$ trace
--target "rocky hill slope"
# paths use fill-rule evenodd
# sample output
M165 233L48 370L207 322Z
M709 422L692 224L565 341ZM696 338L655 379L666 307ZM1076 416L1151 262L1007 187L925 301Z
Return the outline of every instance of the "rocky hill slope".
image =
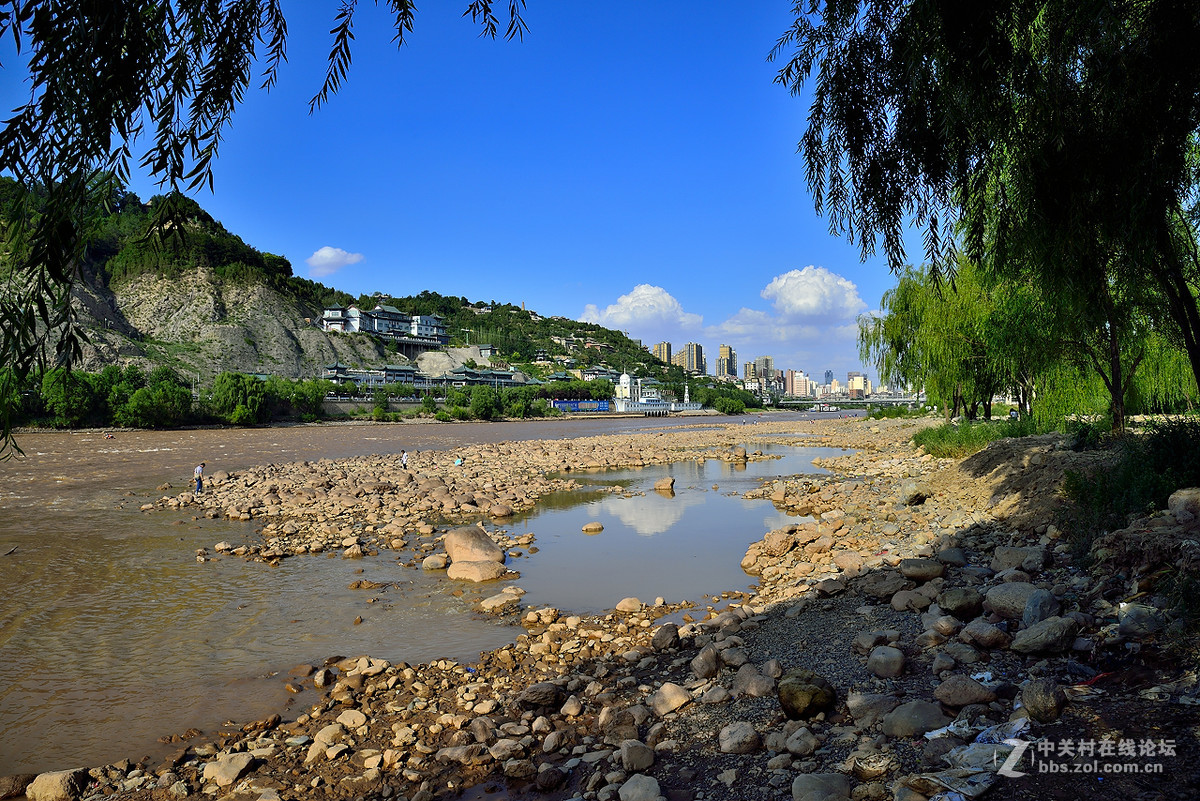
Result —
M319 312L261 283L237 283L220 279L207 267L198 267L171 279L145 273L113 290L93 273L74 292L82 321L90 330L91 345L85 348L84 370L97 370L110 363L143 362L147 364L165 364L186 375L200 375L201 381L223 371L272 373L290 378L310 378L318 375L322 366L335 362L367 367L406 362L402 356L386 353L381 343L366 335L325 333L313 321Z

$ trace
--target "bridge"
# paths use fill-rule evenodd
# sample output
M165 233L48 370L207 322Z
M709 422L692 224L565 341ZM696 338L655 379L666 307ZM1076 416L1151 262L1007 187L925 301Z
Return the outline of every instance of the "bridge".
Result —
M873 397L863 399L852 399L842 398L817 401L794 398L780 400L775 405L780 408L793 408L801 406L811 406L816 407L823 404L835 406L839 409L864 409L868 407L880 407L911 406L915 408L924 403L926 399L915 396L907 397Z

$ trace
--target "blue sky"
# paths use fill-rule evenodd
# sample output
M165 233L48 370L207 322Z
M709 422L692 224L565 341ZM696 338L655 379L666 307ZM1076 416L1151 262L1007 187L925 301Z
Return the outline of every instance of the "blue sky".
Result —
M387 11L360 2L349 81L325 108L310 116L306 102L321 86L336 3L285 2L290 34L287 64L272 92L250 91L226 136L215 171L215 193L196 196L204 207L252 246L289 257L296 273L352 293L413 294L425 289L475 300L521 303L540 313L600 322L644 341L700 342L713 369L718 344L731 344L742 363L769 354L780 369L801 369L813 374L861 369L855 345L855 315L878 307L880 295L895 282L880 258L861 264L857 248L827 232L827 222L814 213L797 147L809 104L772 82L776 69L765 57L789 23L791 3L640 2L576 3L530 0L525 17L530 29L523 42L480 39L459 3L422 3L409 42L397 53ZM143 177L132 188L145 199L158 190Z

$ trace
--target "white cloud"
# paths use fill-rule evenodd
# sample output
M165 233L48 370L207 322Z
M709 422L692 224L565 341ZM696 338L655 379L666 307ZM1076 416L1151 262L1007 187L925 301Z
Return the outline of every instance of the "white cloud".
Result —
M651 334L658 336L699 329L702 322L701 315L685 312L679 301L663 288L641 283L628 293L619 297L616 303L601 309L596 304L587 304L579 319L584 322L596 323L609 328L628 331L635 337L649 338Z
M785 317L805 317L830 322L854 319L867 307L853 282L824 268L810 265L801 270L793 270L775 277L760 294L764 299L772 300L776 310Z
M360 253L351 253L339 248L324 246L317 250L305 261L310 267L309 273L310 277L315 278L325 277L334 273L346 266L360 262L365 257Z
M867 309L853 282L822 267L810 266L802 270L794 270L775 276L759 295L772 302L772 308L765 310L743 307L720 323L705 327L704 335L707 342L729 344L734 347L741 362L768 355L774 357L778 369L801 369L817 375L827 367L842 369L860 369L856 352L858 315Z

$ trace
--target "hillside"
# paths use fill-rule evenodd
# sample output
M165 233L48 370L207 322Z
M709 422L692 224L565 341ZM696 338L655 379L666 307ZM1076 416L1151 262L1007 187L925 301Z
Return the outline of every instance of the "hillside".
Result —
M412 314L441 314L453 346L491 344L499 350L491 362L527 366L540 353L573 358L579 367L603 363L643 375L661 375L666 367L622 333L560 317L548 318L506 303L475 301L428 292L357 297L294 275L288 259L256 249L225 228L193 200L182 196L157 196L144 203L132 193L116 191L110 200L111 212L100 216L73 296L92 343L86 347L83 368L92 372L112 363L169 366L184 375L198 376L202 383L223 371L275 374L291 378L313 377L334 360L356 367L376 367L408 361L367 334L328 334L315 325L325 306L355 304L367 310L382 302ZM11 179L0 178L0 215L13 215L18 188ZM431 365L461 364L471 352L452 350L443 357L422 360Z

